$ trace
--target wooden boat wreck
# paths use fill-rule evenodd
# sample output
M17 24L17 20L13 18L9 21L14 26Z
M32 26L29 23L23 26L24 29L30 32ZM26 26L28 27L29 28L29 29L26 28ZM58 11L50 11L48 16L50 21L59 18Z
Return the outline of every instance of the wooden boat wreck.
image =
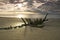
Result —
M29 19L25 18L26 19L21 18L24 23L25 24L20 25L23 26L27 26L39 28L43 28L44 26L44 22L49 20L47 19L46 19L48 14L48 12L45 17L42 19L43 18L38 18L34 19L28 18Z

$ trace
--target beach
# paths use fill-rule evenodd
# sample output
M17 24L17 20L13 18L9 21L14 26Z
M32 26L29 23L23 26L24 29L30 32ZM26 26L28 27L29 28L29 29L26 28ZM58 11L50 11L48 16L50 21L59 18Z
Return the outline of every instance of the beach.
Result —
M32 31L28 28L30 27L27 27L27 30L25 35L24 37L24 33L25 27L15 29L7 30L0 30L0 40L60 40L60 18L49 18L47 22L46 22L44 27L42 28L35 28L31 27ZM9 27L10 25L14 26L18 25L22 25L20 24L22 23L20 19L16 18L5 18L1 17L0 20L0 28Z

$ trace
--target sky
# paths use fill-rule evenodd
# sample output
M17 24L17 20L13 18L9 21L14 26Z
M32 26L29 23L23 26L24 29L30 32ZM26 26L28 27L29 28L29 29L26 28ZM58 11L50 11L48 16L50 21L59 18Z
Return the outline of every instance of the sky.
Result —
M19 14L19 12L22 13L20 12L25 12L26 14L26 12L30 12L34 14L33 12L35 12L39 13L40 12L41 13L46 12L50 13L58 11L59 13L60 9L60 1L58 0L0 0L0 14ZM28 13L28 15L29 14L31 13ZM23 13L23 14L24 14L25 13Z

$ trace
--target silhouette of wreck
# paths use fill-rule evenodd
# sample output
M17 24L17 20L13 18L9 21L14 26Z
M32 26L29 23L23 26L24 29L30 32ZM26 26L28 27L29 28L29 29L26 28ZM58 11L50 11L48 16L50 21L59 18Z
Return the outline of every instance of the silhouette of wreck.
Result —
M49 13L47 13L44 18L32 18L34 19L28 18L21 18L21 20L25 23L19 26L14 26L14 27L10 25L10 27L2 28L0 28L0 30L5 30L16 29L17 27L20 28L24 26L27 26L39 28L43 28L44 26L44 22L49 20L47 19L46 19L48 14Z
M47 19L46 19L48 14L48 12L44 18L35 18L37 19L33 18L35 19L27 18L23 19L25 18L21 18L24 23L25 24L20 25L23 26L27 26L39 28L43 28L44 26L44 22L49 20Z

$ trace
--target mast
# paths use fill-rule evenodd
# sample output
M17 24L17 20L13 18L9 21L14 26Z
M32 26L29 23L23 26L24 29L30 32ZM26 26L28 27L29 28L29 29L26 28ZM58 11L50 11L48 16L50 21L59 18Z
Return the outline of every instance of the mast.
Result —
M45 17L44 17L42 22L46 21L46 20L48 13L47 13Z
M24 23L26 24L25 20L22 18L21 18Z

